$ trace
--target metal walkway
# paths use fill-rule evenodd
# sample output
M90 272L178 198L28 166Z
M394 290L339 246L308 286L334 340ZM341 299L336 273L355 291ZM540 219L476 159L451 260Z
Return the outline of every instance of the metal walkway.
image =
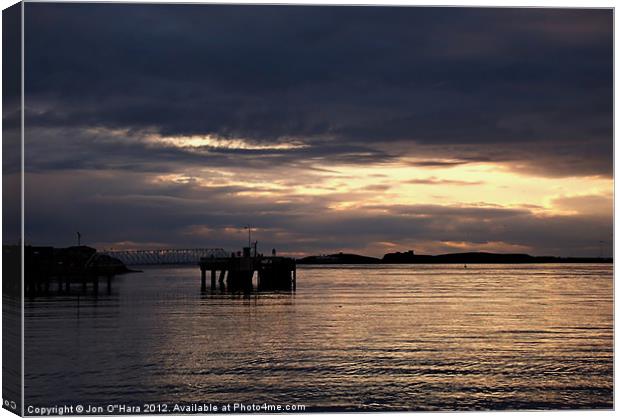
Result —
M220 248L197 248L195 249L166 249L144 250L122 250L102 251L101 253L115 258L121 261L126 265L154 265L175 264L179 265L186 264L193 264L197 265L202 257L229 257L230 253Z

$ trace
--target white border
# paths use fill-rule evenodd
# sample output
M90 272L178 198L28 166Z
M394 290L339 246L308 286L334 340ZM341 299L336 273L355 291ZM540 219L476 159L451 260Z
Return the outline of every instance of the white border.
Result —
M25 308L25 234L25 30L24 26L25 20L25 4L23 1L21 4L21 110L21 179L21 278L21 293L22 297L21 310L21 335L22 339L21 350L21 381L22 385L21 398L21 413L25 414L25 361Z

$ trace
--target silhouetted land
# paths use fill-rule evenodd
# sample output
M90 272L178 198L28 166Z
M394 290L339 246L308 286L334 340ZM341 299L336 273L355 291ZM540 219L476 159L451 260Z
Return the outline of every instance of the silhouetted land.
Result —
M387 253L381 259L359 255L342 253L327 255L305 257L297 260L297 264L514 264L537 263L613 263L613 258L589 257L565 257L543 256L533 256L526 254L504 254L481 252L471 252L436 255L418 255L412 251Z

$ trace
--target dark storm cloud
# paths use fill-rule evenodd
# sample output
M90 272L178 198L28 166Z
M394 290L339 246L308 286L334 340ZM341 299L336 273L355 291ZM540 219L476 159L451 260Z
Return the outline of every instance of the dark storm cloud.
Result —
M144 140L141 134L129 132L118 133L105 131L85 130L73 127L29 127L25 142L29 153L26 162L26 169L31 172L58 170L89 169L93 170L122 169L154 173L162 173L188 170L193 167L271 169L276 166L289 169L303 166L303 170L315 170L329 173L329 169L311 167L306 165L312 163L347 164L371 164L387 162L393 159L394 155L362 145L324 142L314 144L311 148L273 149L245 149L203 146L193 147L181 147Z
M211 135L274 144L294 138L307 143L307 148L279 154L279 161L313 158L360 164L393 159L406 155L422 155L428 163L448 159L461 161L464 153L471 153L469 161L496 161L501 153L519 169L545 175L612 175L612 10L503 9L175 5L61 4L30 3L26 5L26 81L28 126L43 128L92 128L126 129L136 133L151 129L163 135ZM152 146L127 156L154 155L155 160L172 151Z

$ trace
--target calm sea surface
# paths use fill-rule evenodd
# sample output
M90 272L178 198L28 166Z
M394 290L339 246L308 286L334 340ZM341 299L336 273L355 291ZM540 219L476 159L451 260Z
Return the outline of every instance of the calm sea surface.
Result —
M61 404L106 405L112 403L142 404L148 402L305 404L308 410L431 410L612 408L613 402L613 266L609 265L445 265L402 265L394 266L328 266L298 267L296 293L239 294L201 293L198 267L144 268L144 272L116 277L109 295L103 282L97 295L74 295L26 299L25 322L25 405L47 406Z

